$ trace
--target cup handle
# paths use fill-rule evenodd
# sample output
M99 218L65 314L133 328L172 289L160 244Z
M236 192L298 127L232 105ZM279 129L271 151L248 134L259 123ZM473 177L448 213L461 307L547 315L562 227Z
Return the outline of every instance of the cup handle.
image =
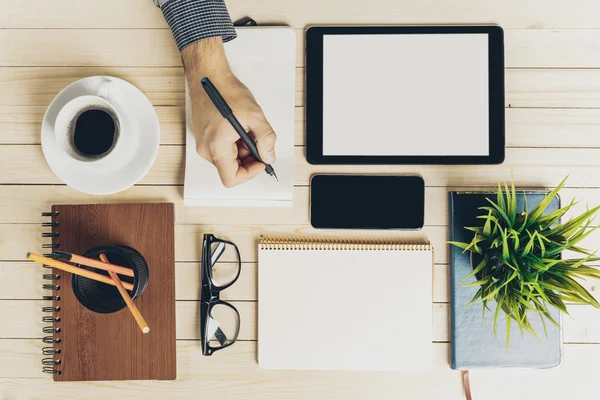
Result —
M120 99L120 91L117 85L112 80L104 78L97 91L97 96L101 97L110 102L109 96L114 99Z
M109 89L110 91L112 84L111 80L105 79L104 79L98 89L97 94L98 96L108 100Z

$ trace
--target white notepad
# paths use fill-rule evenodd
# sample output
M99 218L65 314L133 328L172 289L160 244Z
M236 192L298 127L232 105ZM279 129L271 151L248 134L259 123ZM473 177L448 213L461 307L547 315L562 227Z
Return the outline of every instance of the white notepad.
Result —
M279 183L265 173L248 182L233 188L225 188L222 184L216 168L197 154L195 137L191 123L191 103L186 93L186 168L184 192L184 205L189 206L259 206L292 207L294 168L295 80L296 46L295 32L290 27L244 27L236 29L238 38L225 44L225 51L230 65L235 75L250 89L277 135L276 151L277 161L273 166L279 179Z
M258 361L261 368L271 369L324 370L390 370L413 371L429 369L431 363L432 327L432 284L433 252L429 245L407 245L351 244L277 240L264 238L259 245L258 330Z

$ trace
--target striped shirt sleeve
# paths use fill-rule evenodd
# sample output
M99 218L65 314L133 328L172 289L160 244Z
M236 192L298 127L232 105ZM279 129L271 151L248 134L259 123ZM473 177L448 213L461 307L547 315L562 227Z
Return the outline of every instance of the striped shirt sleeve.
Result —
M224 42L234 39L236 35L235 29L233 25L225 4L223 0L154 0L155 4L160 7L166 20L172 31L175 40L180 51L186 47L200 40L208 38L221 36Z

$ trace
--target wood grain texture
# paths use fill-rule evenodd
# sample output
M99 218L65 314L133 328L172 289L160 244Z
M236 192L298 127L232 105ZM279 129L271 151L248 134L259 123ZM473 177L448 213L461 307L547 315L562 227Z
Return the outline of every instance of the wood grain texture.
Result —
M177 349L180 366L180 378L175 382L104 382L100 384L78 382L56 385L39 373L38 342L33 340L0 340L0 350L4 356L0 365L0 393L4 399L34 399L49 398L72 399L102 399L126 396L133 398L158 399L171 398L197 400L199 390L207 397L221 397L225 394L251 400L274 399L323 399L326 392L327 399L373 399L397 399L398 393L411 393L410 398L427 400L436 399L463 400L465 395L461 393L460 373L449 369L446 363L450 345L442 343L433 344L433 361L436 366L428 373L394 373L311 371L261 371L255 361L256 344L252 342L239 343L225 352L221 352L210 358L202 356L197 342L178 342ZM488 400L502 400L514 395L515 384L533 400L539 395L547 399L568 398L569 395L586 398L597 390L594 380L595 372L589 365L588 360L600 357L599 345L566 344L565 349L565 360L560 368L548 370L520 370L516 373L510 370L487 370L472 371L472 384L477 394ZM514 385L490 385L494 379L509 379Z
M100 67L65 66L67 67L10 67L0 68L0 106L41 106L46 108L58 93L72 82L89 76L104 75L116 76L130 82L144 92L155 106L167 105L184 106L184 79L183 68L179 67L167 68L158 68Z
M308 187L296 187L293 195L294 207L286 208L237 208L199 207L185 207L181 201L183 194L183 187L171 186L164 186L159 189L149 186L135 186L116 195L101 197L81 193L63 185L55 186L0 186L0 223L39 223L41 213L48 210L54 204L124 203L145 202L175 202L176 220L178 224L234 224L244 221L248 224L309 224L308 214L309 192Z
M222 351L210 358L202 356L199 341L177 341L177 354L180 367L178 381L191 380L198 382L208 379L217 379L225 377L230 381L247 380L252 379L261 380L304 381L308 379L325 382L334 379L347 382L366 380L375 381L389 379L398 374L390 373L338 372L331 371L318 373L305 371L273 371L261 370L256 363L256 342L239 342L226 351ZM34 339L17 341L13 340L0 339L0 352L6 355L7 364L0 364L0 380L5 378L44 377L37 367L39 363L40 342ZM436 361L443 361L442 352L434 351L434 357ZM444 348L446 344L435 344L436 347ZM74 383L65 383L66 386ZM6 382L0 381L0 385ZM198 379L201 375L202 380Z
M569 343L600 343L600 310L588 306L576 305L570 305L571 317L564 318L564 342ZM176 306L177 317L176 330L176 336L178 340L188 340L199 341L199 301L177 301ZM240 334L238 340L245 341L257 341L257 302L251 302L231 302L240 311ZM22 318L23 322L14 326L7 324L0 327L0 339L17 338L42 338L41 330L45 325L39 318L26 320ZM448 324L450 306L446 303L433 303L432 332L432 341L437 342L446 342L450 340ZM31 316L34 309L39 316L41 306L48 302L38 301L21 300L19 301L1 301L0 304L8 306L0 309L0 316L4 318L16 318L26 311ZM78 352L77 347L68 343L65 338L62 350L63 368L67 368L66 362L75 356L71 351ZM130 320L131 316L124 310L122 314ZM489 319L493 319L493 314L489 314ZM128 321L133 323L137 329L134 321Z
M481 167L475 170L470 166L462 166L424 165L417 168L429 186L462 186L477 187L494 185L498 180L510 175L511 170L518 171L517 178L522 185L535 187L544 186L551 187L557 185L565 176L570 175L569 186L576 187L600 187L600 181L589 178L600 164L600 148L507 148L504 164ZM0 147L0 184L59 184L63 183L52 172L43 157L41 145L12 145ZM382 173L415 174L415 167L408 165L328 166L319 166L309 165L305 160L303 147L295 147L295 176L294 181L296 185L307 186L311 176L317 173ZM184 181L184 146L161 146L154 164L148 173L139 183L154 185L182 185Z
M261 235L284 237L298 236L328 239L342 239L395 240L408 243L429 241L434 248L434 261L438 264L448 264L448 229L447 225L437 226L426 226L418 232L406 231L372 231L332 230L318 230L306 225L175 225L175 258L177 262L197 262L201 260L201 241L204 233L212 233L218 237L234 242L238 246L243 262L257 262L258 258L257 246ZM33 249L41 249L41 244L48 241L40 238L43 228L33 225L11 224L0 224L0 237L7 239L0 241L0 253L5 261L24 261L27 252ZM580 246L595 250L600 242L600 230L597 230L581 241ZM564 252L565 257L573 257L575 253L569 252ZM223 261L234 261L224 256Z
M0 262L0 278L7 282L18 282L18 285L7 285L0 295L0 300L38 300L48 293L42 287L43 282L39 268L34 268L27 262ZM176 300L198 301L200 297L200 262L178 262L175 267L176 295ZM257 301L257 262L252 262L243 263L241 275L236 284L221 293L221 299L229 301ZM449 303L448 265L444 263L434 264L433 279L433 303ZM600 283L593 280L578 280L594 296L600 301ZM217 268L213 271L218 281L221 269Z
M83 2L75 0L0 0L0 181L0 275L6 287L0 295L0 315L6 323L0 327L0 398L13 400L50 398L71 399L141 398L150 399L196 399L200 397L239 400L371 399L464 400L459 373L449 369L449 344L433 343L433 369L425 374L261 371L256 363L256 243L260 234L363 237L428 238L436 247L434 275L435 338L447 341L447 216L446 193L449 189L490 187L513 172L520 187L551 187L570 173L569 188L562 192L563 203L573 196L583 200L572 213L600 203L599 157L600 61L600 3L594 0L455 0L448 2L437 0L355 0L323 2L319 0L226 0L233 19L249 15L261 22L286 23L297 29L296 145L303 145L303 106L304 101L303 30L309 24L347 24L498 23L506 29L506 52L507 162L501 166L455 167L434 166L378 167L314 167L306 165L302 147L297 148L294 207L288 210L201 209L182 206L183 162L183 117L184 95L183 68L164 20L150 0L108 0ZM150 382L54 383L40 372L41 322L42 291L41 268L23 261L26 251L39 251L42 243L39 213L55 203L140 202L174 202L176 206L176 259L177 337L186 338L177 342L178 380L174 382ZM141 89L156 107L161 122L162 146L156 165L140 185L113 196L91 197L62 186L47 167L38 145L40 122L46 107L58 92L73 81L91 75L113 75L128 80ZM309 175L323 171L420 173L426 179L426 229L417 233L316 231L308 226ZM519 397L531 399L594 398L599 396L594 365L600 357L600 331L598 310L575 306L573 319L565 317L565 340L578 344L566 344L564 365L552 370L515 370L472 371L471 381L476 399L496 400ZM239 243L245 261L239 282L222 294L242 311L243 341L212 357L202 357L197 336L200 241L206 231ZM585 244L593 248L600 248L600 235L593 234ZM583 284L595 295L597 283L588 281Z
M310 225L309 214L310 190L308 186L296 186L293 191L293 208L231 208L205 207L186 207L181 203L182 187L168 186L157 188L150 186L135 186L113 196L99 197L82 193L63 185L51 186L19 185L0 186L0 224L39 224L41 213L48 210L54 204L126 203L143 202L175 202L176 224L181 225L201 224L206 225L235 225L242 221L249 225ZM427 186L425 190L425 225L431 226L436 225L441 226L448 224L447 195L448 191L466 191L474 188L457 186L439 187ZM574 199L578 202L565 216L565 220L584 212L587 206L600 205L600 191L595 188L576 188L568 187L571 181L567 180L567 187L561 191L561 199L565 205ZM534 189L545 189L538 187L528 187L520 182L516 175L517 185L523 188ZM490 185L489 187L479 187L478 190L494 191L498 189ZM510 176L498 176L499 181Z
M5 282L15 282L15 285L6 285L4 289L0 294L0 300L38 300L48 293L41 287L45 282L42 278L43 271L37 266L27 262L0 262L0 279ZM200 300L200 262L179 262L175 266L176 300ZM230 301L257 301L257 285L256 281L257 267L255 262L244 263L240 277L237 283L221 294L222 299ZM219 280L221 268L214 269L215 279ZM445 284L446 280L441 278L442 271L440 273L441 285ZM445 270L445 265L439 267Z
M0 66L85 66L178 67L183 65L169 29L35 29L10 29L0 31ZM555 30L543 29L505 29L505 65L509 68L560 68L577 67L596 68L600 67L600 29ZM304 29L295 29L297 40L297 66L304 66ZM29 51L34 45L37 51Z
M108 67L64 66L62 67L10 67L0 68L0 106L41 106L45 108L60 91L69 84L84 77L95 75L110 75L125 79L140 88L155 106L184 106L184 88L183 69L179 67L126 67L116 66ZM513 108L600 108L600 69L509 69L505 70L506 106ZM296 68L296 106L304 105L304 68Z
M600 123L600 109L564 109L506 108L506 146L511 147L600 147L600 135L597 128ZM40 136L41 124L46 108L42 106L0 106L0 144L41 144ZM185 143L185 113L183 107L175 106L155 106L160 123L161 133L161 145L181 145ZM301 146L305 144L304 107L296 107L295 116L295 136L294 141L296 146Z
M437 368L429 373L405 373L401 374L365 373L360 374L327 372L297 373L287 380L285 375L270 374L262 371L244 380L228 379L228 373L219 374L216 378L199 379L203 371L193 368L193 364L185 363L185 368L196 374L196 378L167 383L145 382L106 382L94 385L87 383L70 383L55 385L45 379L4 379L0 381L0 391L7 399L34 399L50 397L65 399L101 399L126 397L159 400L174 398L185 400L196 400L199 393L211 398L223 397L250 400L299 400L308 399L353 400L365 399L398 400L398 393L405 394L412 400L442 399L447 400L464 400L459 371L451 371L445 362L450 347L444 344L433 345ZM549 399L570 398L585 398L598 390L594 381L595 374L585 360L600 356L594 345L570 345L565 348L565 364L560 368L549 370L488 370L474 371L471 376L475 393L487 400L502 400L514 396L515 387L520 388L520 392L532 399L539 395ZM491 385L498 378L511 379L511 385ZM239 370L232 367L232 374Z
M367 3L360 0L344 1L344 7L321 7L322 3L318 0L305 0L300 8L295 0L256 0L251 3L243 0L228 0L227 5L233 20L249 15L261 23L285 23L298 28L311 24L362 24L367 21L373 24L409 24L440 23L453 24L460 22L465 24L496 23L506 28L600 28L600 22L593 16L600 12L596 0L572 0L566 9L562 0L512 0L499 2L492 0L456 0L450 3L440 2L436 0L423 0L416 3L408 0L373 0ZM0 18L0 28L145 28L158 29L167 28L160 12L145 0L107 0L84 5L76 0L56 0L51 3L34 0L20 0L14 3L9 0L0 0L0 8L4 10Z
M81 381L139 379L151 379L172 380L176 378L175 320L174 233L174 210L171 204L158 204L123 204L119 205L53 206L52 211L58 215L52 217L52 221L59 225L51 230L61 235L53 240L60 250L81 254L92 247L102 245L122 245L134 248L142 254L148 265L149 274L148 285L136 303L151 328L151 332L145 335L141 332L126 309L111 314L102 314L91 311L83 306L74 295L70 275L54 269L52 273L61 275L60 289L54 292L61 300L54 300L53 305L61 310L52 314L61 320L53 325L61 330L53 335L55 339L60 338L61 342L53 345L62 352L53 358L61 360L61 365L57 367L63 374L53 376L55 381Z

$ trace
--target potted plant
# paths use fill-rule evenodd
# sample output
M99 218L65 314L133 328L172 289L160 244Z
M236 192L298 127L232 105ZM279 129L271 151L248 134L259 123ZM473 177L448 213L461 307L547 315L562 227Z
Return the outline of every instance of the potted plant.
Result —
M559 322L551 314L552 307L568 315L568 303L578 303L600 308L600 304L577 280L587 278L600 279L600 271L587 264L600 259L593 253L580 247L580 242L591 234L598 226L592 226L593 219L600 206L586 211L561 223L561 218L577 204L572 200L568 205L550 212L546 210L565 184L566 178L555 189L546 195L533 207L527 207L527 194L520 193L525 205L518 208L517 195L513 181L510 187L504 182L504 189L499 184L495 199L491 196L485 198L487 205L478 206L479 214L476 218L481 223L464 228L473 234L470 241L454 241L449 243L470 255L471 272L460 280L463 286L478 288L467 306L478 303L482 305L484 316L486 311L493 311L493 329L496 336L498 322L503 315L506 321L506 349L508 350L512 320L518 327L522 337L525 331L538 338L538 334L532 325L532 318L539 318L547 335L546 322L559 326ZM562 258L561 253L570 251L580 255L574 258ZM463 283L471 278L470 284Z

